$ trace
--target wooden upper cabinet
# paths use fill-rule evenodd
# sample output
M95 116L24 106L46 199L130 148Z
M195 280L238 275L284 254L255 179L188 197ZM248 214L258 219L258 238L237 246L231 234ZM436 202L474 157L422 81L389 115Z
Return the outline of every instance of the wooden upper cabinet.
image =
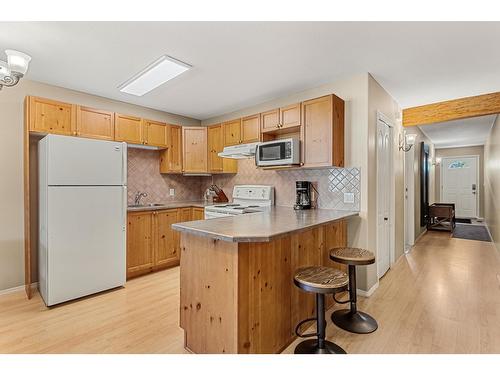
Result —
M29 130L36 132L49 133L65 135L75 135L76 131L76 105L51 100L37 97L29 97Z
M241 142L244 143L260 142L260 114L256 114L256 115L245 117L241 120Z
M154 265L154 253L153 230L153 212L134 212L128 214L127 237L127 277L138 275L150 271Z
M207 127L208 156L208 168L210 172L223 172L223 159L217 155L218 153L223 151L223 140L222 125L218 124Z
M77 106L77 111L76 134L77 136L107 140L114 140L114 113L107 111L81 106Z
M262 113L261 114L261 128L262 132L277 130L279 128L280 118L280 113L279 109L276 109Z
M229 146L236 145L241 143L241 119L235 119L237 120L228 121L223 123L222 128L223 128L224 146Z
M183 136L182 134L183 142L183 171L187 173L208 173L207 148L207 127L183 127Z
M115 140L130 143L142 144L144 139L143 138L143 132L142 119L138 117L123 115L116 113L115 116Z
M168 266L177 263L180 257L180 239L179 232L173 230L171 226L173 224L179 222L179 209L173 209L171 210L159 211L154 215L156 222L156 231L155 262L154 261L156 267Z
M166 124L167 150L162 151L160 155L160 173L182 173L182 127L175 125L170 125Z
M297 103L295 104L280 108L280 128L286 128L300 126L301 124L301 103Z
M166 123L159 122L150 120L143 120L143 137L145 145L161 147L162 148L167 148L167 130Z
M342 167L344 163L344 101L334 95L326 96L306 101L302 103L302 122L303 162L305 167L337 166Z

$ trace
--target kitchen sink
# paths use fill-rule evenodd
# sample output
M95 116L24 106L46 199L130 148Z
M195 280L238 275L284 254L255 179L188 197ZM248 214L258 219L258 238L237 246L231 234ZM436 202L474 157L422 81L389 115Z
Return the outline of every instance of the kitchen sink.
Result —
M156 203L152 203L150 204L142 204L138 205L132 204L134 205L128 205L129 208L135 208L152 207L159 207L164 205L162 204Z

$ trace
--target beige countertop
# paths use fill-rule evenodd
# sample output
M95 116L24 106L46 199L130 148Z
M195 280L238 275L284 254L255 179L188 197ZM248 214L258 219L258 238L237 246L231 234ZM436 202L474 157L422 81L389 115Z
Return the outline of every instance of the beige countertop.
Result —
M358 216L358 212L324 209L316 209L296 211L291 207L275 206L271 211L210 219L172 224L172 228L178 231L212 238L232 242L268 242L282 236L310 229L343 219Z
M137 207L131 206L127 207L128 212L143 211L150 211L170 209L190 207L196 207L203 208L209 205L213 205L213 203L206 202L202 200L197 201L182 201L163 203L161 205L149 206L146 205Z

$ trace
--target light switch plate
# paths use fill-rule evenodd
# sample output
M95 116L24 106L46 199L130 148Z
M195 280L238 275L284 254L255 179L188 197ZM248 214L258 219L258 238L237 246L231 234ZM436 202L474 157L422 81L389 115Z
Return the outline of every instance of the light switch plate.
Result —
M170 188L169 190L169 194L170 196L174 196L175 194L175 189L174 188Z
M354 193L345 192L344 195L344 203L354 203Z

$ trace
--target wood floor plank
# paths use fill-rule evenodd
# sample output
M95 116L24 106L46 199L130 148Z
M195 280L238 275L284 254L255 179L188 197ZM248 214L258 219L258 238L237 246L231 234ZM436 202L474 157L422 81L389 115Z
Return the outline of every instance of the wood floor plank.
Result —
M376 317L380 328L370 335L357 335L343 331L332 324L329 319L331 312L340 307L334 306L328 313L327 337L344 348L349 353L500 353L500 255L492 243L450 238L449 234L431 231L421 239L410 253L400 258L391 270L381 279L379 287L370 298L359 297L358 307ZM122 288L47 309L37 293L31 301L26 299L24 291L0 296L0 353L185 353L183 331L179 326L179 267L132 279ZM295 340L284 352L291 353L299 341Z

